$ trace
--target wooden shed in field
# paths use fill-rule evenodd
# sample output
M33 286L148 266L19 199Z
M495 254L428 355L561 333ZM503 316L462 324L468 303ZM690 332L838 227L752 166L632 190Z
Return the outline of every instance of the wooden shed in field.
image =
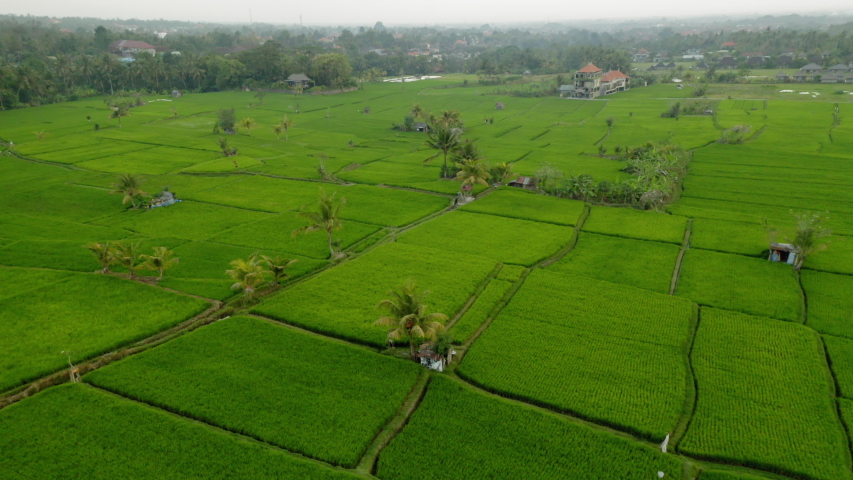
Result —
M495 105L496 110L502 110L505 106L503 102L497 102Z
M799 251L794 245L785 243L778 243L774 242L770 244L770 250L768 260L774 262L786 263L791 265L795 264Z
M527 189L536 189L538 184L538 180L533 177L519 176L513 180L508 183L508 186Z

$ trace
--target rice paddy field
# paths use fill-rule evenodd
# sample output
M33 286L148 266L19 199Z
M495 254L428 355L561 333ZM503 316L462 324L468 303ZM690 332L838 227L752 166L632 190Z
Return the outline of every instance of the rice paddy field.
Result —
M101 99L0 112L0 266L0 480L87 478L514 479L853 480L853 299L853 100L819 89L812 95L789 95L758 85L712 85L715 115L661 118L676 97L689 102L691 89L658 84L591 101L494 95L452 76L415 82L366 84L358 91L329 95L268 94L261 105L250 91L147 98L118 125ZM394 130L417 102L426 111L458 110L465 125L464 137L477 143L489 163L508 162L516 173L533 176L544 166L610 183L632 178L621 161L598 153L664 140L683 146L691 156L674 202L654 212L560 198L504 185L476 186L475 201L456 207L461 182L440 178L442 159L425 145L426 134ZM378 304L407 281L415 282L429 311L443 313L454 360L440 373L410 361L408 342L389 343ZM832 232L826 248L809 255L802 270L767 261L769 244L792 236L795 212L823 213ZM95 242L169 248L179 261L163 273L112 266L107 275L85 245ZM294 260L280 286L261 287L254 301L242 301L227 273L231 261L255 255ZM141 175L141 190L154 195L167 188L181 201L161 208L128 208L112 190L119 174ZM311 222L297 213L315 208L322 193L344 200L331 240L324 231L293 235ZM235 108L237 119L253 118L256 127L229 135L212 133L220 108ZM743 144L718 144L722 129L745 124L753 128ZM216 142L222 135L240 154L223 158ZM296 124L279 138L272 128L286 115Z

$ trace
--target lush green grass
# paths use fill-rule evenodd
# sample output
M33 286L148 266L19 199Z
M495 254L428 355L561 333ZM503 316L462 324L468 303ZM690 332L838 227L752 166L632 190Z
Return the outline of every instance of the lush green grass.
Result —
M288 450L349 468L357 462L375 435L399 408L417 378L420 368L414 363L376 355L364 349L321 338L250 317L234 317L216 323L150 351L135 356L87 375L85 380L108 390L278 445Z
M514 265L504 265L500 271L498 272L497 279L509 281L514 282L519 279L526 269L524 266Z
M685 217L631 209L604 207L593 207L590 215L584 224L583 230L589 232L645 240L659 241L678 244L682 243L687 220Z
M838 420L833 399L834 390L829 377L819 338L813 331L800 325L714 309L703 309L692 355L693 368L697 379L698 401L689 429L679 446L680 450L690 455L746 465L804 478L827 479L851 478L849 455L844 429Z
M0 272L15 278L18 291L0 300L0 348L4 353L0 362L0 390L4 390L55 371L67 366L67 360L62 351L69 351L74 362L104 353L178 323L204 310L209 305L203 301L171 293L158 288L109 276L58 272L50 274L43 272L0 267Z
M577 244L567 255L557 262L549 266L548 270L559 273L566 272L664 293L669 293L674 268L680 247L672 244L629 239L589 233L580 233Z
M814 253L808 257L805 266L806 268L853 275L853 237L834 235L829 240L826 250Z
M568 412L660 441L672 430L682 413L688 375L684 356L693 309L690 301L591 279L536 270L529 276L510 302L471 348L458 370L459 374L490 390L560 411Z
M746 473L730 471L716 470L709 470L707 471L703 471L699 478L701 480L761 480L767 477L751 475Z
M570 241L573 231L570 227L483 214L455 211L410 230L399 237L400 242L414 245L446 249L450 251L483 256L507 263L530 266L557 252Z
M532 479L581 478L636 480L652 478L661 470L669 477L678 478L683 467L676 457L664 455L655 449L606 432L568 421L540 411L482 395L443 377L433 377L424 400L404 429L380 455L377 476L382 479L405 480L449 477L470 479L519 478ZM466 432L446 435L440 448L413 461L412 454L435 442L437 432Z
M831 366L832 371L839 388L839 392L841 396L853 399L853 340L828 335L824 335L823 338L827 351Z
M689 243L691 247L730 253L735 253L750 256L760 256L769 249L770 238L766 227L756 223L735 222L715 219L701 218L694 220Z
M493 279L479 295L475 301L465 313L454 325L450 331L455 342L462 343L468 340L485 321L491 312L507 293L513 285L514 282L496 279Z
M440 312L452 317L465 303L474 292L479 284L495 267L495 262L486 258L406 244L395 243L383 246L361 258L336 267L280 293L256 306L252 311L312 330L378 347L385 345L386 331L371 324L383 314L375 308L376 304L389 296L389 291L398 287L408 279L414 280L420 289L431 291L426 301L430 311Z
M853 276L834 274L804 270L800 272L802 283L806 294L808 309L808 325L819 332L853 339L853 324L851 324L851 310L853 310Z
M695 249L686 252L682 265L676 294L690 299L700 304L801 323L803 316L803 303L799 286L792 267L786 264L770 262L766 260Z
M69 384L50 389L0 411L0 447L4 452L0 459L0 477L52 479L84 478L93 480L122 478L172 480L192 478L223 479L241 478L268 479L292 478L321 480L361 478L350 473L326 467L208 427L80 384Z
M502 188L485 197L463 206L462 210L479 213L483 213L534 221L551 223L562 225L574 226L583 210L584 206L582 202L567 200L541 195L537 195L527 191L509 188Z

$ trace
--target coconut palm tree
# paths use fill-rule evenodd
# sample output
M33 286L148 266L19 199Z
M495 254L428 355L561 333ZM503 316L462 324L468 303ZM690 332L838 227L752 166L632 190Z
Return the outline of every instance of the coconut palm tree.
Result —
M137 208L137 200L140 200L146 193L141 189L142 179L141 177L128 173L119 176L116 182L111 185L113 189L110 193L125 195L121 204L126 204L130 202L133 208Z
M85 245L83 247L90 251L101 266L101 273L105 274L110 273L109 268L117 261L115 248L108 242L100 243L93 242Z
M277 137L277 140L280 140L280 135L284 129L282 125L280 124L278 124L273 127L273 130Z
M130 116L129 109L129 105L122 103L118 103L110 107L111 112L108 119L117 119L120 127L122 127L121 117Z
M469 185L480 184L488 187L488 179L492 177L487 171L485 166L481 160L462 160L456 163L457 167L461 170L457 171L456 179L462 181L462 186L464 187Z
M335 256L336 252L334 248L333 237L334 232L340 230L343 226L343 222L339 217L339 213L342 206L346 203L346 199L342 198L337 202L335 202L336 192L328 196L321 187L317 211L312 211L306 210L307 206L303 206L301 210L297 215L298 217L309 221L309 225L297 229L293 231L292 236L294 237L298 235L322 230L326 232L328 237L328 244L331 256Z
M251 136L250 130L256 123L254 119L248 117L243 119L237 124L241 127L246 128L248 135Z
M292 260L288 258L279 256L271 257L273 256L262 255L262 260L266 265L267 270L273 277L273 285L279 285L281 280L291 278L286 272L286 269L298 261L294 259Z
M265 277L266 271L260 262L257 255L253 254L247 259L238 259L230 262L232 269L225 272L235 283L231 287L232 290L243 290L244 301L249 301L254 298L257 288L265 282Z
M130 279L135 279L135 270L139 267L138 263L140 258L139 252L140 246L140 242L129 242L127 243L121 242L116 245L115 254L116 262L128 270L130 275Z
M419 103L414 103L410 111L410 114L413 118L418 119L422 119L426 117L426 112L423 108Z
M428 147L440 151L426 159L424 163L430 162L441 153L443 153L444 161L442 169L442 176L446 177L448 173L447 162L447 157L449 153L460 147L460 140L458 134L450 128L441 127L429 128L426 144Z
M280 120L280 125L284 131L286 139L287 142L288 138L288 133L289 129L294 127L295 125L295 121L287 117L287 115L286 115Z
M427 313L427 305L423 302L429 291L418 293L415 282L409 279L397 290L392 290L387 293L391 298L382 300L375 308L387 311L387 315L382 316L374 322L374 325L390 328L388 339L394 341L408 341L412 359L417 361L415 355L417 342L421 339L435 341L439 333L445 332L445 327L443 323L448 317L441 313Z
M438 118L438 122L442 123L446 128L454 129L455 128L461 128L463 124L460 117L460 112L453 110L443 110L440 114Z
M513 179L518 176L518 173L512 172L513 163L501 162L492 166L491 172L492 178L496 183L505 183Z
M159 275L157 280L162 280L165 270L169 269L179 262L179 258L173 258L174 252L166 247L153 247L154 255L141 255L143 262L142 267L147 270L158 271Z

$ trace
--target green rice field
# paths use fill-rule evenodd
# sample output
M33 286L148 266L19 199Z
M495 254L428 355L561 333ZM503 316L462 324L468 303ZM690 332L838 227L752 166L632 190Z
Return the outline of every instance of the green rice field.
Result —
M822 97L794 98L753 84L709 86L715 114L662 118L675 99L690 98L692 90L662 83L593 100L508 96L477 85L475 76L452 75L413 83L365 83L354 91L324 95L269 93L260 106L253 92L219 92L168 98L152 95L118 126L101 98L0 112L0 479L130 478L509 479L853 480L850 429L853 411L853 110ZM513 187L492 177L461 198L461 181L441 176L442 156L426 144L427 134L395 130L416 103L426 112L459 111L464 138L475 142L488 165L506 162L515 174L535 177L548 166L557 182L585 174L602 185L639 181L616 152L654 142L672 142L688 151L668 203L646 210L576 195ZM795 238L795 213L819 212L831 234L807 255L802 269L767 260L771 241L786 243ZM177 260L161 273L151 265L121 266L128 250L113 250L108 273L84 244L139 245L139 254L152 255L164 246ZM113 186L124 173L138 176L141 202L168 189L180 202L158 208L131 208ZM222 107L257 122L250 132L212 133ZM341 202L335 222L323 223L309 218L323 195ZM263 257L286 264L282 279L240 270ZM722 129L747 123L754 132L741 144L718 144ZM386 308L412 281L419 310ZM279 139L272 128L286 115L296 123ZM239 154L225 157L217 144L222 136ZM416 324L434 312L442 326ZM421 343L445 356L423 352L411 361ZM406 332L429 336L410 345ZM375 324L390 313L395 326Z

